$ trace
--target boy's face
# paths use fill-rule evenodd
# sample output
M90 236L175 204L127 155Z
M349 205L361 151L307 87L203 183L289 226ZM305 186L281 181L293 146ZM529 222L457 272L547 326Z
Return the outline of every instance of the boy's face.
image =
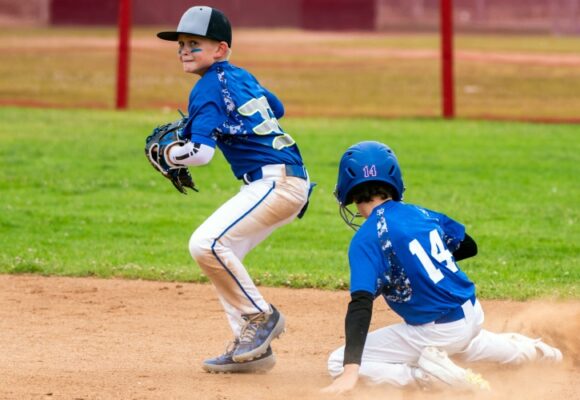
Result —
M182 64L184 72L189 73L193 73L202 76L212 64L218 60L223 58L227 53L227 43L223 42L219 42L214 40L194 35L184 34L179 34L178 39L178 43L179 47L178 52L179 59Z

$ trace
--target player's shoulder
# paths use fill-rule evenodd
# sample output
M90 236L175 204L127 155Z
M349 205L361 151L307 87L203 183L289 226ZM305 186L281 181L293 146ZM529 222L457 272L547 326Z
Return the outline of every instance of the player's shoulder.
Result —
M192 89L189 98L190 104L202 104L219 100L222 96L222 85L215 69L211 69L204 74L196 83Z
M367 230L359 229L355 234L352 239L349 246L348 250L348 254L349 260L359 260L365 259L368 254L374 254L373 248L377 246L377 234Z
M410 205L414 211L415 212L419 214L425 218L436 220L438 221L442 219L447 219L448 217L444 214L438 211L433 210L422 206L416 205Z
M397 236L402 233L408 231L410 225L430 217L421 207L401 201L390 200L382 204L374 209L372 215L377 221L373 224L377 226L377 231L388 231L392 234L389 236Z
M221 91L224 87L233 92L242 87L246 87L248 83L252 82L254 84L260 85L256 78L251 73L245 69L234 65L226 61L222 61L214 64L202 79L208 81L204 84L216 87Z
M245 77L249 76L255 79L253 75L246 69L242 67L233 64L228 61L221 61L214 64L210 70L215 74L219 76L222 75L228 78L233 78L241 76Z
M217 75L211 73L207 73L197 81L191 92L191 96L200 97L204 97L209 94L211 95L215 92L220 92L220 86L218 78L217 80Z
M429 217L433 214L439 214L431 210L419 205L414 204L406 203L402 201L392 201L388 209L391 214L396 214L407 215L414 214L425 217Z
M441 212L418 205L412 204L402 204L394 220L398 221L395 227L404 231L408 230L410 226L438 226L449 232L460 232L464 229L462 224L458 222ZM461 232L457 235L461 236Z
M371 214L358 229L351 240L350 247L354 249L371 245L376 241L378 237L377 218L376 214Z

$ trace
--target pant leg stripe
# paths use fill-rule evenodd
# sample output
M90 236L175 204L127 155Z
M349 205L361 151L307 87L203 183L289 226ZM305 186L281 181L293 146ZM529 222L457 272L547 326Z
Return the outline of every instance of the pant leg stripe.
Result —
M239 281L230 269L228 269L224 262L221 260L215 250L215 246L218 240L223 236L234 226L244 218L266 199L266 198L275 188L275 182L272 182L272 186L264 196L253 206L223 231L213 242L211 248L213 254L222 267L223 267L234 280L244 294L259 311L260 312L264 312L254 301L248 294L243 287Z

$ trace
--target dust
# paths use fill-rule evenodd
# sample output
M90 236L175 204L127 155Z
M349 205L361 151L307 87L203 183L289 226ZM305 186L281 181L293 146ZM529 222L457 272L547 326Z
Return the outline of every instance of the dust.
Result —
M576 302L549 302L531 301L526 303L512 302L487 302L485 309L487 318L486 323L487 328L494 331L511 332L517 332L533 338L540 338L547 343L554 344L563 352L565 360L575 367L580 367L580 308Z

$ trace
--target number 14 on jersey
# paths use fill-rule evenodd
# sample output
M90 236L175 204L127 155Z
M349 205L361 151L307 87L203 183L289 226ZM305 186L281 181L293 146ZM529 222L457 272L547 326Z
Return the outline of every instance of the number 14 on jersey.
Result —
M409 243L409 249L411 253L417 257L433 282L438 283L444 276L440 269L436 267L432 261L431 257L451 271L453 272L457 272L458 268L454 261L452 253L446 248L436 228L429 233L431 249L430 248L431 258L427 253L419 241L415 239Z

